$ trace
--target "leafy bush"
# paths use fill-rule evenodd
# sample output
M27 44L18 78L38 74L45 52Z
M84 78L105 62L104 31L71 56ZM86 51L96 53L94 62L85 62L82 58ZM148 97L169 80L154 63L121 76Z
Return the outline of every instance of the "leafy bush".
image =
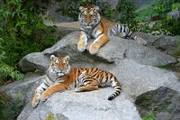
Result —
M180 10L180 1L178 0L153 0L148 3L135 11L137 12L135 13L140 14L134 19L138 22L147 22L147 24L142 24L144 25L140 27L144 27L143 31L147 32L158 31L161 33L175 35L180 35L180 17L179 19L175 19L171 16L167 16L167 13L171 11L174 11L175 9ZM155 17L159 19L153 26L152 29L150 26L149 28L149 23L150 23L153 17Z
M127 24L132 30L136 31L137 29L137 21L135 19L137 15L135 12L136 8L134 5L132 0L119 0L118 4L116 8L116 10L119 14L120 12L120 17L116 20L119 22L123 24Z
M0 5L0 35L1 33L0 40L0 76L2 77L17 79L21 79L23 78L23 74L18 71L18 61L24 56L29 53L41 51L46 48L49 47L56 42L56 38L54 34L56 28L47 26L43 23L43 18L39 15L44 11L43 7L41 7L33 0L32 1L26 0L3 0L1 4Z

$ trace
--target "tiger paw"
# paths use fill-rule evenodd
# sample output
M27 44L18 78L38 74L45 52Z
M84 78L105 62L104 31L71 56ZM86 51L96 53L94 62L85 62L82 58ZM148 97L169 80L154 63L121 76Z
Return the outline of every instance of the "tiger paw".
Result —
M78 50L78 51L83 52L84 52L86 48L86 44L84 40L83 42L79 42L77 46Z
M76 89L75 87L75 92L81 92L82 91L78 86Z
M142 39L138 40L138 44L139 43L146 46L147 44L147 43L144 39L140 38Z
M50 96L45 93L44 92L41 96L41 101L44 102L49 98L49 97Z
M32 106L33 108L37 107L40 101L39 99L33 99L32 102Z
M98 47L100 46L95 43L93 43L92 45L91 43L89 50L90 54L94 54L98 53L100 47Z

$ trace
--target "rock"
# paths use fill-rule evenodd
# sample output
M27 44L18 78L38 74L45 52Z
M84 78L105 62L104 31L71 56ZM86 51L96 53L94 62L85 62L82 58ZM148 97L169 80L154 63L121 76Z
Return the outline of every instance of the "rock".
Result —
M180 43L180 36L164 36L166 35L162 36L155 41L154 41L152 45L156 47L156 48L160 48L162 50L166 53L170 54L174 54L173 53L177 47L177 43Z
M156 120L179 120L180 118L180 93L176 91L166 87L161 87L155 90L146 92L142 94L143 95L138 96L135 102L139 110L142 117L146 116L148 112L153 111L154 114L156 118Z
M176 62L176 59L170 56L149 48L145 46L139 44L135 41L131 40L125 40L119 37L111 36L109 42L101 48L97 55L90 55L86 50L83 54L77 50L77 44L79 37L79 32L74 32L67 35L53 46L52 47L45 50L41 53L33 53L26 56L21 60L20 61L20 66L23 72L31 72L37 69L41 71L44 71L47 66L48 60L50 55L53 54L60 56L62 56L69 55L71 58L71 62L74 63L88 62L92 63L95 61L105 61L111 63L120 61L124 59L130 59L137 62L137 63L155 66L158 65L163 65ZM90 43L93 40L89 40Z
M120 120L118 119L125 120L141 120L141 119L133 103L128 100L126 95L123 93L115 99L112 101L108 101L107 99L108 95L112 93L113 92L112 88L108 88L104 89L103 88L101 89L96 91L86 92L77 93L71 90L65 92L53 94L45 103L41 103L37 108L33 109L30 104L27 105L17 119L18 120L24 120L22 119L31 120L41 120L41 119L45 120L49 115L50 114L61 114L64 118L60 120L67 120L65 119L72 120L84 120L82 119L89 120Z
M171 12L167 13L167 16L171 16L170 15L174 18L176 19L180 18L180 11L176 9L177 10L175 10Z
M172 55L175 50L176 49L178 44L176 44L180 42L180 36L175 36L161 35L163 34L159 35L152 35L149 33L138 32L138 35L145 39L148 43L148 47L155 49L157 49L165 53L170 54Z
M28 73L25 78L24 80L20 80L7 85L6 86L0 87L0 91L6 92L6 94L7 94L13 98L14 98L19 95L22 97L21 100L26 102L26 103L30 101L31 101L33 95L35 90L40 84L45 76L40 75L32 73Z
M26 73L29 72L33 72L37 69L41 72L47 71L46 70L50 61L49 58L48 58L41 53L35 52L37 53L32 53L25 56L27 57L25 57L19 61L20 67L22 71Z

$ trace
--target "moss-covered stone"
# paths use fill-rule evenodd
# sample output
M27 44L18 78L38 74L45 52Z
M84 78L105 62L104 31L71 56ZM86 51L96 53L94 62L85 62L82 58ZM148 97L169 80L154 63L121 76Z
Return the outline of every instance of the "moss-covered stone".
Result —
M180 113L180 94L176 91L166 87L161 87L155 90L144 93L142 95L138 96L135 102L142 117L146 117L149 112L153 111L153 112L156 117L162 115L160 116L164 115L161 113L166 113L166 115L170 116L168 120L177 120L172 118L178 115L175 114ZM156 120L161 120L157 118L156 118ZM167 118L169 117L165 117ZM179 116L180 118L180 115Z

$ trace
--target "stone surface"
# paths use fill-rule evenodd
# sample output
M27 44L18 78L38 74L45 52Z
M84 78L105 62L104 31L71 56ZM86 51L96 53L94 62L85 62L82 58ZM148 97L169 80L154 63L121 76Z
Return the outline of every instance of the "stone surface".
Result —
M127 99L128 97L123 93L115 99L112 101L108 101L107 99L108 95L112 93L114 91L110 88L103 89L103 87L101 90L95 91L79 93L77 93L71 90L64 92L60 93L56 93L48 99L45 103L41 103L37 108L33 109L30 104L27 105L17 119L18 120L26 119L27 120L37 120L46 119L50 113L56 114L58 113L62 113L60 114L66 118L64 119L73 120L120 120L118 119L125 120L141 120L141 119L133 103L132 103ZM29 113L31 114L26 114Z
M20 80L7 85L6 86L0 87L0 91L6 92L9 96L13 97L13 98L19 95L22 96L21 100L26 102L26 103L30 101L31 101L33 95L36 88L41 84L43 79L46 76L32 73L28 73L25 78L24 80Z
M167 13L167 16L171 15L172 17L176 19L180 18L180 11L176 9L177 10L175 10L171 12Z
M166 87L161 87L155 90L146 92L142 94L143 95L138 96L135 102L140 112L141 116L146 116L148 112L153 111L154 114L156 118L156 120L179 120L180 118L180 93L176 91Z
M26 73L29 72L33 72L37 69L41 72L43 72L47 69L49 61L50 61L49 58L48 58L41 53L35 52L37 53L33 53L29 54L25 57L19 61L20 67L22 71Z
M175 36L161 35L163 34L159 35L152 35L149 33L138 32L139 36L140 36L145 39L148 43L148 47L150 47L152 49L157 49L165 53L169 54L173 54L174 50L177 48L177 43L179 43L180 41L180 36Z
M120 61L124 59L130 59L136 61L137 63L155 66L158 65L163 65L176 62L176 59L170 56L149 48L145 46L139 44L135 41L131 40L125 40L121 38L112 36L110 37L110 41L102 47L98 53L98 54L94 55L94 56L87 53L88 51L83 52L85 53L80 53L77 49L77 44L79 36L79 32L73 32L64 37L63 39L58 42L53 46L51 48L47 49L41 53L33 53L26 56L19 62L23 72L30 72L36 69L38 69L41 71L45 70L46 67L47 69L48 60L50 55L53 54L60 56L63 56L68 55L72 58L71 61L72 63L83 62L89 62L93 63L95 61L93 60L100 61L106 61L111 63ZM89 40L90 43L93 40Z
M154 47L159 48L163 51L169 54L173 54L173 53L177 47L177 43L180 43L180 36L161 36L161 37L157 39L157 40L153 42L153 46L156 46Z

